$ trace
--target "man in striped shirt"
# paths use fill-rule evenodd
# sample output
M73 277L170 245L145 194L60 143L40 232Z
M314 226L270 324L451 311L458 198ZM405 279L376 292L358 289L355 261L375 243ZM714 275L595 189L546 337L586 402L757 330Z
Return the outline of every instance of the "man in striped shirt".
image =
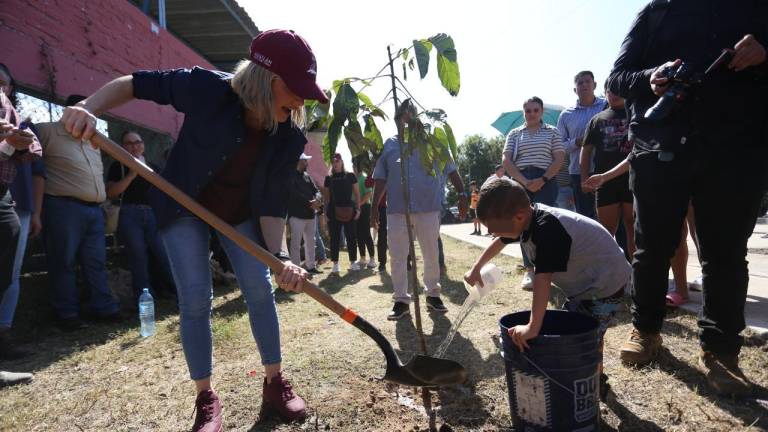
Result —
M602 111L606 103L605 99L595 96L596 83L594 79L594 74L590 71L581 71L574 77L574 92L579 96L575 106L568 108L561 112L557 125L562 141L570 160L568 169L571 179L571 187L573 191L577 212L594 219L596 216L594 194L582 192L580 170L579 156L586 127L592 117ZM591 166L589 172L593 172Z

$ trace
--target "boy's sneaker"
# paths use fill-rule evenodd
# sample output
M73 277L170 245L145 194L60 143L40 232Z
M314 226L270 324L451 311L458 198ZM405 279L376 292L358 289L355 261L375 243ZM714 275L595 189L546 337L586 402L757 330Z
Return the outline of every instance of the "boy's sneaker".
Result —
M642 367L648 364L657 356L662 344L662 336L658 333L646 333L634 328L633 329L629 338L622 346L620 350L620 357L623 364L631 366Z
M276 375L268 384L265 376L263 383L262 414L271 411L275 411L283 418L289 421L300 419L306 416L306 406L305 401L294 392L291 385L281 374Z
M392 309L388 315L387 319L392 321L397 320L410 313L409 304L401 302L395 302Z
M708 351L703 351L699 357L699 365L703 370L710 388L719 394L724 396L743 397L748 396L752 394L752 385L745 376L739 367L738 362L738 356L719 355Z
M358 262L353 262L350 267L350 270L353 271L357 271L361 270L361 266L360 265Z
M446 313L448 310L444 304L440 297L427 296L426 298L427 308L428 310L437 312L442 313Z
M368 262L367 264L367 268L370 269L374 269L376 268L378 264L375 259L371 258Z
M30 373L16 372L0 371L0 388L26 383L34 379L34 375Z
M331 272L331 274L339 275L340 271L338 262L334 262L333 265Z
M533 289L533 276L531 271L526 271L521 282L520 286L522 290L527 291L532 291Z
M217 394L211 389L207 389L199 393L196 399L195 404L196 417L192 429L193 432L220 432L222 429L222 406Z

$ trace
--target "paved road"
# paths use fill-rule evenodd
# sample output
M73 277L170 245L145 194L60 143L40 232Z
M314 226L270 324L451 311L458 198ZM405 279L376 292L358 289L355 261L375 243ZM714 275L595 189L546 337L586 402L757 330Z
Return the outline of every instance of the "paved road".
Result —
M768 226L763 218L757 226L748 243L749 252L747 258L749 265L749 283L747 303L745 307L745 314L747 325L756 332L768 336ZM482 247L487 247L491 241L491 237L470 235L472 223L445 225L441 227L441 234ZM696 254L696 250L691 238L689 236L689 259L687 268L688 280L691 281L701 275L701 269ZM691 292L691 301L682 307L697 314L701 307L701 292ZM520 248L515 245L510 245L504 249L503 253L515 257L521 258Z

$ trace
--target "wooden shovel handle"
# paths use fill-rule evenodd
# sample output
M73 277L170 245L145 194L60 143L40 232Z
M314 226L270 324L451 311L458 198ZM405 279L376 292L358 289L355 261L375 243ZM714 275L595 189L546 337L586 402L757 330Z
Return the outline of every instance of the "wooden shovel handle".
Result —
M91 139L91 143L133 171L195 215L231 240L241 248L268 266L276 274L280 274L283 270L284 266L283 262L204 207L180 190L133 156L120 146L98 132ZM356 314L335 300L310 281L303 281L302 290L311 297L350 323L354 320Z

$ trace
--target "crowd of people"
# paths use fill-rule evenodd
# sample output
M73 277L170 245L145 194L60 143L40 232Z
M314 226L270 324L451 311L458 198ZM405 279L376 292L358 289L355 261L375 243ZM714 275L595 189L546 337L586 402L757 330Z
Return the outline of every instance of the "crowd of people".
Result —
M569 297L565 309L596 317L603 335L627 290L632 298L633 331L619 352L623 363L642 366L655 359L662 345L661 328L667 306L680 306L688 297L684 260L688 225L696 244L704 278L692 287L704 290L700 361L709 384L721 394L748 395L751 385L738 366L747 282L746 245L766 182L766 109L753 94L766 94L766 32L758 25L765 12L746 2L716 10L691 2L652 2L638 16L605 83L605 98L597 97L594 73L581 70L572 80L576 103L562 112L556 126L543 123L544 102L536 96L522 101L525 123L509 132L495 172L486 179L472 179L467 192L454 162L426 169L417 149L406 153L397 136L387 139L371 173L357 167L348 171L340 154L333 154L328 174L319 186L306 171L312 156L305 154L304 100L329 101L315 81L317 62L307 42L292 31L272 30L260 33L251 43L250 54L230 75L200 68L136 72L111 81L88 97L71 96L60 122L29 124L18 117L12 72L0 64L0 242L0 358L25 356L8 339L19 294L19 274L28 237L42 234L47 256L50 303L59 329L78 332L93 323L125 320L120 304L107 284L104 201L113 200L120 204L116 233L128 260L134 298L145 288L178 300L182 349L196 390L194 430L220 430L223 405L214 389L211 317L213 290L209 260L214 235L246 301L251 328L264 370L263 407L291 420L305 416L306 405L282 372L279 324L271 276L282 289L298 292L329 258L332 274L340 274L339 256L345 242L351 271L390 267L394 303L386 318L399 321L411 313L408 273L416 258L409 250L409 236L419 242L427 310L442 314L448 310L441 297L442 244L438 235L447 181L457 193L462 219L469 207L475 235L484 227L495 238L464 277L469 284L482 283L479 269L509 243L520 242L525 270L521 288L533 291L531 322L509 330L521 351L539 333L553 283ZM286 262L278 275L120 163L111 164L105 178L101 151L89 143L99 115L135 99L170 105L185 116L178 138L164 165L161 175L230 225ZM724 48L730 49L731 58L694 89L696 104L681 105L662 121L648 120L646 111L674 86L668 71L679 67L681 57L707 65ZM128 129L119 140L130 155L158 170L145 156L142 134ZM700 16L709 16L713 43L699 44L680 29L694 29ZM32 374L0 372L0 385L30 381ZM75 269L80 268L88 294L88 304L81 307ZM406 122L415 114L404 105L394 114L395 121ZM327 225L330 250L327 256L320 226ZM670 265L675 272L675 285L666 282ZM734 181L742 187L740 195L729 192ZM282 252L288 226L289 255ZM654 26L662 20L670 21L663 32ZM401 172L407 172L408 188L401 181Z

